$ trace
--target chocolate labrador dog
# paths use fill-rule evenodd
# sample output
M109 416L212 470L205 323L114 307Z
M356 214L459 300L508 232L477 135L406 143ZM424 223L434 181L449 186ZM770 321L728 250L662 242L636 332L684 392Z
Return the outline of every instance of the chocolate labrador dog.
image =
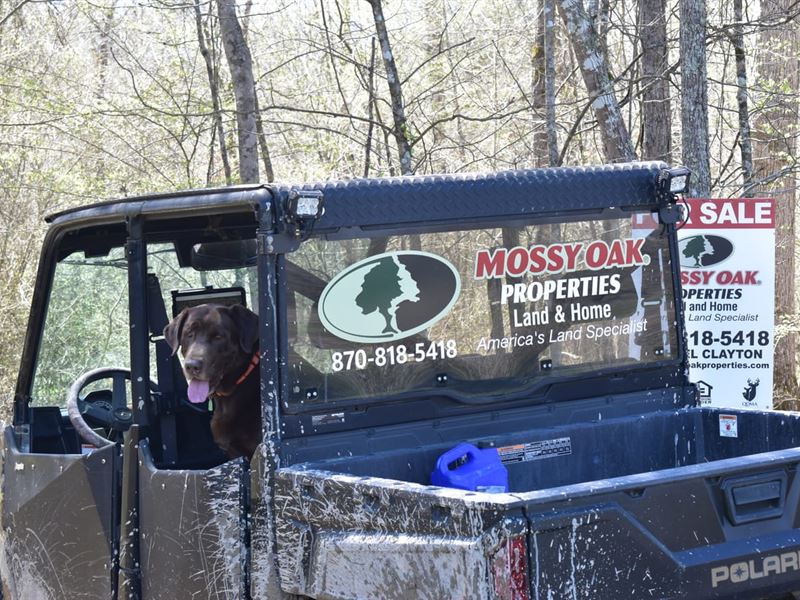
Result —
M191 403L201 403L212 398L214 406L211 429L215 443L232 459L241 456L250 458L261 440L261 413L259 395L260 388L259 381L258 316L241 305L223 306L209 303L184 309L164 328L164 336L174 354L181 350L183 357L182 368L188 384L188 398Z

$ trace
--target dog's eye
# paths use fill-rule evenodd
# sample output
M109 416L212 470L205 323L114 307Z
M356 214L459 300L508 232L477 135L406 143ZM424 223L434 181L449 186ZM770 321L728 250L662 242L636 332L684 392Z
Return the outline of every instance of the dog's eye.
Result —
M215 334L213 337L214 340L219 341L223 339L225 337L221 334Z

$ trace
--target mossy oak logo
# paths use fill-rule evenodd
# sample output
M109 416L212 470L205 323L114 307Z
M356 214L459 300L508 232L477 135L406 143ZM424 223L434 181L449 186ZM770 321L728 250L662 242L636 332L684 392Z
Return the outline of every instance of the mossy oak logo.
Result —
M733 252L733 244L726 238L715 235L695 235L683 239L679 241L680 257L680 263L683 268L703 268L718 264L730 257Z
M460 291L460 278L454 266L439 256L418 251L400 251L381 254L359 261L337 275L326 287L321 295L318 312L322 323L331 333L345 340L364 343L376 343L403 339L431 326L447 314L457 299Z

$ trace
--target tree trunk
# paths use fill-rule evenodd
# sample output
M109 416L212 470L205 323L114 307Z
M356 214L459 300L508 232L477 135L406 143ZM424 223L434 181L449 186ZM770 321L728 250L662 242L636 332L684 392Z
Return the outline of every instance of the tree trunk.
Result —
M261 156L267 182L274 182L275 178L274 171L268 146L258 98L258 90L254 88L254 95L256 126L256 132ZM249 44L248 39L248 27L253 3L252 0L248 0L245 5L244 17L242 25L242 31L245 42Z
M671 164L671 107L669 91L667 34L665 12L665 0L640 0L640 22L642 53L642 119L643 135L642 158L646 160L660 160Z
M793 93L784 93L782 89L797 90L800 79L798 75L798 35L796 21L789 22L762 29L759 39L759 46L764 49L759 66L758 89L771 90L762 100L763 111L755 121L753 133L754 151L754 183L759 183L758 194L774 196L776 211L776 269L775 302L776 324L791 323L796 312L795 283L795 221L798 99ZM797 393L796 362L797 338L790 324L788 332L776 340L774 360L774 388L793 396ZM792 7L794 0L763 0L762 5L762 20L781 22Z
M371 6L384 63L390 95L393 118L393 131L399 154L401 175L412 174L412 154L407 121L403 99L401 82L389 39L382 8L382 0L367 0Z
M636 155L616 98L606 58L598 43L599 37L592 19L583 8L581 0L559 0L559 7L570 37L571 44L580 68L600 129L605 158L608 162L617 162L635 160Z
M254 88L255 109L256 119L256 130L267 182L274 182L275 179L273 167L264 129L259 106L257 92Z
M97 86L95 94L100 104L107 97L107 83L109 68L109 61L112 51L114 21L115 19L115 2L112 1L108 7L104 9L104 13L101 20L97 25L99 37L99 42L97 50L98 76ZM97 159L95 175L99 181L107 178L107 162L105 156L101 154Z
M205 62L207 75L212 102L213 116L219 148L226 184L231 186L232 176L222 118L217 71L206 41L206 36L203 25L199 0L194 0L194 11L199 47Z
M542 0L536 23L536 35L531 54L532 58L533 78L532 107L536 116L544 124L534 131L534 163L535 167L558 166L559 159L555 105L555 56L554 11L553 0Z
M373 140L374 124L373 120L374 86L375 61L376 47L375 38L371 39L371 53L370 62L367 74L367 85L368 97L367 104L368 118L369 122L365 144L365 152L363 177L368 177L370 172L371 159Z
M543 0L542 15L542 26L544 30L545 86L545 100L547 141L549 166L554 167L560 165L558 144L556 114L556 87L555 83L556 75L555 54L556 50L555 35L555 15L554 0Z
M112 40L112 32L115 16L115 3L113 0L104 11L104 14L101 22L98 26L98 32L100 37L100 41L98 47L98 88L96 94L98 98L104 98L106 94L106 86Z
M748 99L749 92L748 87L745 49L744 45L743 22L743 11L742 0L734 0L734 15L735 23L732 34L732 42L734 47L737 77L737 97L739 124L739 143L741 154L744 196L749 196L753 174L753 159L751 133Z
M257 183L259 179L258 148L255 89L251 55L236 13L236 0L217 0L221 36L231 76L236 106L236 114L240 180L243 183Z
M680 42L682 97L682 158L684 165L691 170L689 195L695 197L708 197L710 193L710 174L708 134L708 109L706 55L706 11L705 0L680 0Z

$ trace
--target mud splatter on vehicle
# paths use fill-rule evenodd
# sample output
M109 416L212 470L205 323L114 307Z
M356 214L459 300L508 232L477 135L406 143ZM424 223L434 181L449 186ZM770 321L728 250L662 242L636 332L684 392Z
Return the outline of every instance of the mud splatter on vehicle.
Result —
M688 379L680 290L677 190L669 181L687 175L655 162L609 166L323 183L303 186L255 185L131 198L59 213L49 219L16 392L14 420L2 432L0 567L4 597L27 599L98 598L251 599L437 599L710 598L765 597L800 588L796 567L800 422L798 415L702 408ZM213 402L189 403L179 361L160 335L167 321L185 307L203 303L242 304L258 312L263 442L252 460L227 461L209 433ZM508 484L460 489L429 485L438 457L464 442L498 458ZM457 471L472 460L467 453L441 468Z

